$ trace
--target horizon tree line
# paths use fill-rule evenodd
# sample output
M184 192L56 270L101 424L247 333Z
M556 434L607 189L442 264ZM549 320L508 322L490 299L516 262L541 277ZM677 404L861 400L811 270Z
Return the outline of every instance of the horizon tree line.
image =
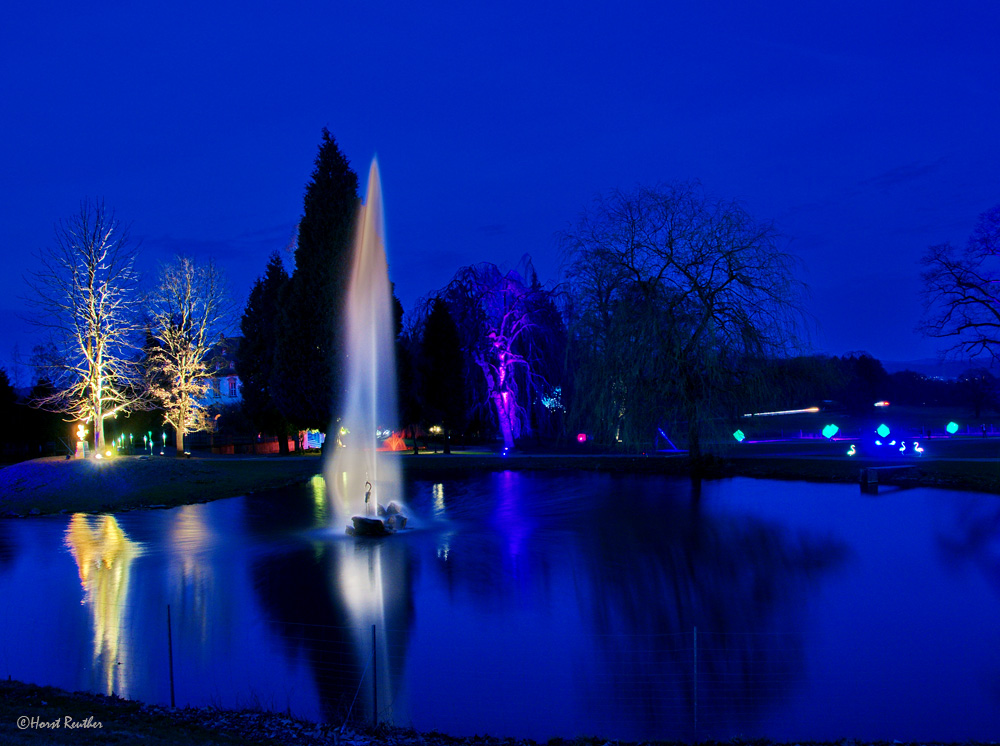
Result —
M402 307L395 298L401 413L397 425L442 425L445 437L471 430L499 434L505 450L536 433L565 438L576 430L603 444L634 450L645 448L665 428L683 440L696 461L722 424L751 406L808 390L844 388L843 378L859 381L820 356L802 356L802 284L773 224L753 218L740 203L710 198L698 182L678 182L611 192L599 198L561 238L568 268L563 285L542 285L527 256L512 270L485 263L459 268L449 284L420 301L404 328ZM95 449L104 450L104 422L117 415L158 409L174 431L179 454L187 434L212 427L203 403L209 377L207 354L217 337L233 320L222 273L214 264L181 257L163 269L156 290L142 294L128 231L102 203L84 203L76 216L57 225L54 246L39 253L39 269L29 281L35 323L48 334L33 358L43 388L35 395L35 405L93 425ZM284 453L292 431L330 428L344 395L342 317L359 196L357 175L325 127L303 202L291 275L275 251L252 289L238 324L242 338L235 362L243 384L243 411L255 428L276 436ZM994 292L1000 236L1000 206L985 214L963 253L946 244L925 253L925 334L955 340L955 349L970 354L1000 355L1000 300ZM989 389L987 376L971 375L965 388Z

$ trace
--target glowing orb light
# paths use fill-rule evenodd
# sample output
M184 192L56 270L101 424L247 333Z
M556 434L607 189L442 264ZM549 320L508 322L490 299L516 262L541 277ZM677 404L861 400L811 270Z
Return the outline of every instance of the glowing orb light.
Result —
M825 425L822 431L823 436L829 439L836 435L839 430L838 426L834 424Z
M884 424L880 424L876 431L883 439L888 436L890 432L890 428Z
M739 442L744 442L746 435L739 429L733 433L733 437Z
M585 443L587 440L587 435L584 433L578 433L576 437L577 442L580 443Z
M958 424L952 421L948 423L946 427L946 431L950 434L955 434L959 428Z

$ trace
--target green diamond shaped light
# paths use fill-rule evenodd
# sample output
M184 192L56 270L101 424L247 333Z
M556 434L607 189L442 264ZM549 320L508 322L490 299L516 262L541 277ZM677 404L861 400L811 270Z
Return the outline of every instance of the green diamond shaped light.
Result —
M947 424L946 429L949 434L955 434L959 428L958 424L952 421Z
M733 436L738 442L742 442L745 438L745 434L739 429L733 433Z
M829 424L823 427L822 434L823 436L829 439L836 435L839 430L838 426L834 424Z
M880 437L884 438L888 436L891 432L889 427L883 423L879 426L876 430Z

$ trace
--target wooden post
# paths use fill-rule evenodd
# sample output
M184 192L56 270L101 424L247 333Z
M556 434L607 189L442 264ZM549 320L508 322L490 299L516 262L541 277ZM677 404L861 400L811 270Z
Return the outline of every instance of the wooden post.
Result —
M377 687L377 653L376 626L372 624L372 644L373 696L373 726L378 727L378 710Z
M169 676L170 686L170 696L171 708L175 707L174 673L173 668L172 643L171 618L170 606L168 603L167 608L167 621L168 643Z

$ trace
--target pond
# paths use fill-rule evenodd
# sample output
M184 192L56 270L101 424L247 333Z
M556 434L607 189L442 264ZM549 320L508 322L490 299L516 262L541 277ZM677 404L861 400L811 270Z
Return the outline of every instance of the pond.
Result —
M864 497L855 486L733 479L703 483L698 495L689 481L677 478L566 472L502 472L405 484L414 530L382 540L351 539L331 521L320 476L299 487L174 509L105 516L64 516L0 522L0 676L169 704L172 684L177 705L262 707L334 723L373 717L421 730L535 738L594 736L612 739L727 739L738 735L779 740L989 740L1000 731L1000 497L920 488Z

